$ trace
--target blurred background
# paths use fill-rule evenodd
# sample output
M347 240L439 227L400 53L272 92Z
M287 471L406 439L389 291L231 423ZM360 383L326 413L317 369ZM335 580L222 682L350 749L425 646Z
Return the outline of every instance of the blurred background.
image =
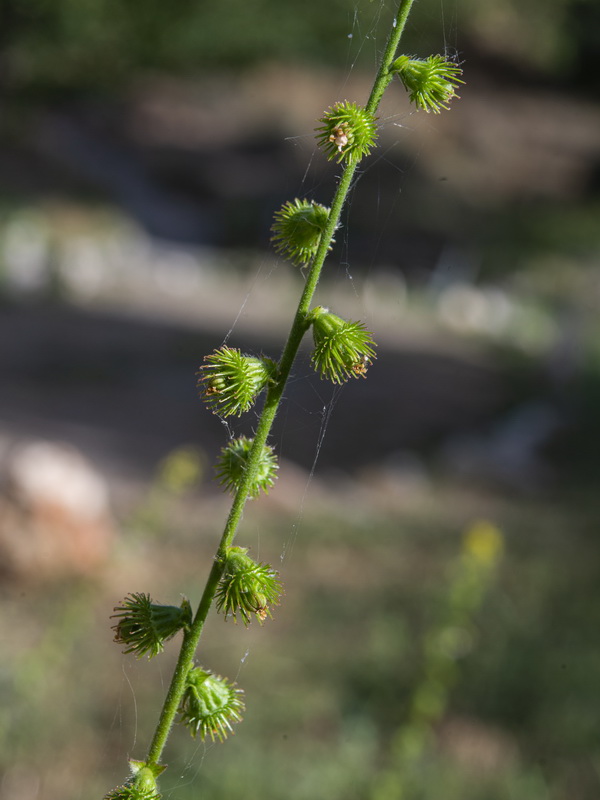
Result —
M448 114L414 113L400 84L392 86L380 110L380 148L362 165L317 297L338 314L365 321L380 345L367 379L335 390L311 374L308 349L301 351L272 440L282 460L277 486L248 507L237 542L280 569L287 592L272 622L247 628L211 616L201 646L200 662L246 689L247 713L234 738L222 745L204 744L177 730L161 785L166 798L420 800L594 800L600 796L600 579L599 504L600 262L600 6L592 0L418 0L402 50L421 57L441 51L463 63L466 83ZM100 796L126 778L126 757L143 758L176 656L176 643L150 663L121 655L112 640L110 611L128 592L150 592L157 601L179 603L182 592L197 603L227 513L228 500L214 483L212 466L228 435L252 432L257 414L223 425L197 398L194 375L205 354L222 344L278 357L304 275L274 256L269 240L273 212L296 195L329 204L339 170L316 151L313 130L322 111L338 99L364 101L395 9L391 0L288 3L240 0L120 3L109 0L5 0L0 9L0 621L0 799L75 800Z

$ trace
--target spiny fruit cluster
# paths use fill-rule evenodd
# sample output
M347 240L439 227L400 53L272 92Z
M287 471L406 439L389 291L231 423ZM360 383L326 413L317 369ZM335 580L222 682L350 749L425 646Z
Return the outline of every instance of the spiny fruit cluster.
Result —
M216 592L216 607L218 612L223 611L226 617L230 614L236 621L239 612L246 627L250 622L253 614L262 622L271 615L270 606L278 603L282 588L277 572L268 565L254 562L247 554L249 549L231 546L228 550L224 563L223 577Z
M125 645L124 653L135 653L138 658L147 654L150 659L164 650L164 643L182 630L187 630L192 620L192 613L189 601L184 598L180 607L154 604L149 594L133 593L124 599L121 605L114 608L115 614L110 618L119 620L113 627L115 634L114 641Z
M232 440L221 450L221 454L217 464L217 477L222 485L234 493L239 490L246 475L249 455L254 441L244 435ZM249 481L248 490L249 497L253 498L258 496L261 490L267 493L274 483L277 476L278 464L272 446L264 445L260 454L257 467Z
M139 761L131 760L129 763L131 774L129 778L123 785L118 787L111 791L106 795L104 800L160 800L161 796L158 791L157 784L157 777L164 771L165 767L156 765L151 766Z
M252 407L261 392L277 380L277 365L269 359L245 355L225 345L205 357L205 364L200 367L198 374L198 389L209 408L222 417L238 415ZM352 377L365 377L368 366L375 357L375 343L371 334L361 322L349 322L337 316L322 306L317 306L306 317L306 325L312 327L315 348L311 360L314 367L321 377L340 384ZM218 467L221 482L228 488L239 488L248 440L236 440L223 451ZM256 496L260 487L266 491L272 483L273 469L267 468L266 462L272 462L274 458L270 448L263 453L264 479L259 486L255 486L251 495Z
M352 165L357 163L369 154L374 146L377 135L376 119L367 109L350 102L345 101L336 103L328 110L320 121L322 124L316 128L318 143L323 149L328 159Z
M239 613L246 626L254 615L262 622L271 615L271 606L278 604L282 591L278 573L268 565L255 562L247 553L247 548L228 547L220 558L221 575L216 594L217 609L235 620ZM244 708L243 691L226 679L198 666L193 666L186 675L184 692L179 707L179 719L196 738L224 741L232 730L233 724L239 722ZM179 607L156 604L148 594L134 593L127 596L115 609L115 641L125 646L124 652L152 658L164 649L164 643L181 631L185 637L192 621L191 606L185 597ZM163 767L132 760L130 764L132 772L129 780L106 795L105 800L160 800L156 780Z
M197 386L202 397L212 411L222 417L238 416L250 410L262 392L276 386L280 380L278 364L267 357L244 354L238 349L223 345L205 357L203 365L199 368ZM319 376L339 385L351 378L364 377L375 356L375 341L362 322L345 320L319 305L307 313L304 320L306 330L312 326L314 345L311 362ZM309 267L317 254L323 233L328 232L327 248L331 249L336 226L332 223L329 229L330 209L312 200L296 198L287 202L275 213L272 228L272 241L276 251L296 265ZM375 144L377 133L376 119L368 109L344 100L335 104L327 110L316 129L317 139L327 158L352 166L370 153ZM386 76L387 82L397 75L409 93L410 100L419 108L437 113L455 96L461 70L458 65L437 54L424 60L402 55L392 62ZM217 466L217 476L224 487L235 493L241 490L252 498L272 488L276 477L277 461L271 446L264 444L259 453L253 453L253 440L242 436L229 442L222 450Z
M276 364L269 359L243 355L240 350L225 345L205 357L205 363L198 372L198 386L202 391L206 403L212 410L224 416L234 415L239 416L250 409L258 396L274 377L276 372Z
M286 202L274 216L274 222L271 229L273 234L272 239L275 249L278 253L288 258L295 264L301 266L307 265L315 255L322 235L329 218L330 209L313 201L296 199L291 202ZM329 249L335 240L331 239Z
M409 98L418 108L429 112L440 113L442 109L448 110L450 100L457 96L456 91L457 85L464 83L460 78L462 71L459 65L448 60L440 55L434 55L424 59L418 59L403 55L396 59L391 66L391 72L399 76L409 94Z
M193 736L199 735L203 740L209 737L213 740L223 741L232 730L232 722L240 722L244 704L241 696L243 692L225 679L199 667L189 670L186 681L186 686L180 708L181 720L190 730Z

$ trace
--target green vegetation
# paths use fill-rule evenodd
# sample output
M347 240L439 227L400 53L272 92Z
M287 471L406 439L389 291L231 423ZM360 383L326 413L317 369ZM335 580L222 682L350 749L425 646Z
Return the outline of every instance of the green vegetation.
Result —
M212 800L239 797L302 800L315 796L367 799L387 763L393 736L410 722L409 710L423 679L430 635L448 618L446 599L458 567L462 532L469 527L473 495L460 486L430 487L385 513L366 485L360 486L361 514L339 508L349 503L330 486L328 508L315 515L306 510L296 534L288 517L264 505L253 510L253 523L260 532L260 555L274 562L293 546L281 569L287 592L272 621L261 628L226 623L216 615L207 628L204 649L217 672L233 675L245 687L247 707L242 728L223 745L199 745L182 730L175 732L170 768L160 777L163 796L192 800L200 795ZM595 704L600 649L597 638L600 577L596 503L590 495L557 502L519 502L480 493L477 509L497 521L504 534L504 555L480 605L455 639L454 676L442 722L433 728L434 738L411 774L410 798L437 800L440 794L458 800L562 800L575 794L578 800L596 800L600 787L595 756L599 732ZM12 620L11 649L3 654L1 766L7 788L26 773L43 788L43 796L74 800L101 793L122 771L122 749L131 749L142 727L152 724L161 677L175 656L175 644L167 644L162 663L122 659L105 631L112 592L130 584L132 573L161 574L160 596L194 595L200 565L208 565L212 517L198 530L198 511L215 501L206 490L167 499L171 517L182 521L143 541L128 528L110 583L101 592L69 583L42 604L40 595L3 592L4 620ZM225 497L214 510L214 518L225 509Z
M403 477L380 470L378 489L366 478L326 487L329 499L312 510L309 496L299 526L261 497L252 510L251 548L232 548L237 518L215 560L214 536L227 508L206 488L200 494L201 509L191 495L208 460L191 447L168 457L141 508L122 521L125 533L113 573L95 594L88 584L66 583L54 592L4 587L5 638L12 643L3 656L0 686L0 800L21 796L68 800L96 797L124 778L123 755L143 750L176 661L176 640L193 626L188 595L197 606L200 584L213 565L213 595L230 622L211 612L203 634L201 666L192 669L179 710L192 733L176 726L169 747L169 769L159 776L163 798L338 800L596 800L600 792L599 717L596 710L600 592L596 494L600 352L595 305L596 202L587 198L585 207L551 201L528 212L510 203L483 247L485 278L504 278L506 319L495 332L491 312L471 330L459 313L467 300L493 311L493 290L460 285L439 313L495 358L512 366L512 379L525 381L523 396L537 396L533 385L541 362L561 350L560 312L578 315L578 351L552 390L557 404L578 402L578 429L551 441L561 482L555 493L527 492L518 500L498 488L466 487L437 475L434 459L427 466L428 481L399 498ZM51 99L84 90L112 94L140 75L158 70L192 76L213 68L237 69L267 59L340 63L357 50L346 36L360 26L374 34L391 16L378 4L340 2L323 16L321 4L181 4L176 10L157 4L8 2L7 12L9 87L17 98ZM488 50L537 75L580 78L583 56L569 47L575 12L592 6L580 0L530 4L541 27L522 25L520 40L511 42L511 19L524 17L522 5L462 2L456 6L466 18L464 31ZM199 382L210 407L226 416L245 412L263 390L277 402L295 353L286 350L285 366L223 346L206 358ZM294 342L312 325L316 346L330 346L334 331L347 337L311 360L334 383L363 375L375 357L375 342L361 323L346 322L321 306L309 313L310 296L297 317ZM327 255L344 193L330 208L306 201L287 202L275 216L274 247L302 268ZM217 477L244 502L274 485L277 466L273 450L260 442L252 463L251 439L239 437L221 451ZM353 131L373 128L363 110L347 102L333 106L321 121L320 140L332 159L352 165L373 146ZM116 789L109 798L158 798L155 782L168 723L147 762L135 762L137 789ZM437 111L455 90L453 72L438 77L434 93L404 84L422 106ZM107 610L124 597L115 615L115 636L124 651L162 656L149 664L119 657L107 634ZM439 22L439 5L422 0L426 20L413 26L409 43L428 41ZM428 224L452 231L454 218L441 212ZM221 747L232 723L238 721L245 703L243 727ZM441 321L429 309L418 322L433 327ZM182 605L160 606L146 592ZM281 576L269 566L282 561ZM244 701L232 681L244 686ZM451 46L455 28L445 32Z
M182 0L175 4L147 0L143 3L125 3L114 0L52 0L4 0L2 27L9 84L14 90L39 93L94 89L114 94L143 72L166 72L190 75L216 68L239 69L265 60L338 65L349 59L372 65L374 50L364 46L363 33L369 32L372 41L388 27L393 10L378 3L332 0L325 15L320 0L305 0L299 5L266 0L249 4L240 0L224 0L219 4L206 0ZM456 46L455 38L474 40L481 52L527 70L576 82L590 92L598 89L595 70L589 70L588 61L598 45L598 5L592 0L530 0L525 4L507 0L500 5L492 0L459 0L446 10L448 47ZM420 18L410 25L408 51L434 49L439 38L440 6L433 0L422 0ZM356 47L347 37L356 34Z

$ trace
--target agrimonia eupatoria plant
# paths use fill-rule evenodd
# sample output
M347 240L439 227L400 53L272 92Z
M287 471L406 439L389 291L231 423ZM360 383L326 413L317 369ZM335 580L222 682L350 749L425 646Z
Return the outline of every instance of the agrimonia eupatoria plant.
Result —
M426 755L435 740L434 731L446 711L450 695L460 672L460 660L472 647L476 629L474 620L495 578L502 559L504 540L502 532L488 520L477 520L465 531L460 555L450 567L448 583L441 589L439 608L436 618L425 633L419 677L407 705L406 720L392 735L389 747L388 765L381 765L370 793L371 800L396 800L414 795L413 790L423 774Z
M280 599L281 585L277 572L268 565L254 562L245 548L232 546L247 501L274 486L278 461L267 440L301 341L311 327L314 341L312 364L321 378L340 384L351 378L364 377L375 356L375 341L362 322L346 321L321 306L310 308L326 256L331 248L342 210L358 164L374 149L377 137L377 110L385 89L397 75L417 108L436 113L448 107L459 81L460 67L437 55L422 60L398 54L398 46L414 0L400 0L370 95L364 107L345 100L334 104L325 112L316 129L316 139L325 156L341 165L342 170L330 207L296 197L275 213L271 237L277 252L305 271L304 287L279 362L246 353L224 345L205 357L198 373L198 389L208 408L220 417L239 416L253 407L260 395L265 396L253 439L242 437L230 441L222 450L217 466L217 476L224 487L233 493L232 505L199 603L194 615L186 599L180 607L155 605L146 594L130 594L115 610L117 641L125 646L125 652L152 657L161 652L164 641L181 631L182 641L178 659L146 758L141 762L131 762L132 775L126 783L105 796L110 800L158 800L156 779L164 767L160 763L172 726L178 718L197 737L223 740L241 718L243 707L240 689L193 662L207 616L213 606L226 617L248 624L255 617L262 623Z

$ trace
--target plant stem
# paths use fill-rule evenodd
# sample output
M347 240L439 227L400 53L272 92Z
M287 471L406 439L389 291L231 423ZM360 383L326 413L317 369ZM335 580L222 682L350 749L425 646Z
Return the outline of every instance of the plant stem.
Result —
M277 378L268 390L249 455L245 472L234 498L211 570L195 616L190 628L185 634L172 679L146 759L148 765L158 765L185 688L186 679L222 574L224 559L227 549L232 543L243 514L243 510L260 463L260 457L275 418L283 392L302 339L309 326L308 315L317 284L358 164L354 163L345 167L333 198L327 223L324 229L298 305L290 332L280 360ZM389 69L394 57L414 0L401 0L395 22L389 36L379 70L366 106L367 111L374 114L385 90L392 78Z
M368 111L374 114L378 107L383 93L392 79L392 75L389 70L395 56L400 40L405 29L406 23L414 0L401 0L394 22L394 26L389 36L379 70L375 79L366 107Z

